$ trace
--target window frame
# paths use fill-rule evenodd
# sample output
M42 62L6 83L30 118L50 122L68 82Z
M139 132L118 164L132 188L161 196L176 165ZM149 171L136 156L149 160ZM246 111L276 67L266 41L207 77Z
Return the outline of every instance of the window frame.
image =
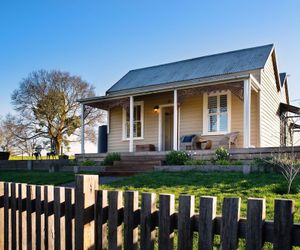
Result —
M134 101L134 106L141 106L141 136L139 137L134 137L133 135L133 140L143 140L144 138L144 101L136 101L135 103ZM127 129L126 122L127 124L126 117L127 119L126 114L127 111L124 107L122 110L122 140L125 141L130 141L129 134L127 138Z
M231 93L228 89L227 91L221 91L206 93L203 94L203 135L220 135L228 133L230 133L231 129ZM219 96L221 95L226 95L227 97L227 131L221 131L209 132L208 129L208 97L213 96ZM218 97L218 103L217 110L218 108L217 115L217 123L219 124L220 120L220 114L219 109L220 111L220 102L219 104L220 97ZM219 128L219 125L216 127Z

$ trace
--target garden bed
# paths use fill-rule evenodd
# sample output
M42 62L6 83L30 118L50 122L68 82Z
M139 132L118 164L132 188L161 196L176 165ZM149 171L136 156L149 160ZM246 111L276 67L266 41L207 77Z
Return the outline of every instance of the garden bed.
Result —
M156 171L179 172L184 171L210 172L241 172L245 174L249 174L251 172L259 172L260 170L258 167L249 165L164 165L162 166L155 166L154 169Z

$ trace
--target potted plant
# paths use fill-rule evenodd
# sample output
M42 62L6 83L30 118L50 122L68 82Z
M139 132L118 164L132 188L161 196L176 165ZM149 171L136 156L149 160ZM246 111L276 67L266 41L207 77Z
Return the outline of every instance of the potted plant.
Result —
M1 146L2 151L0 151L0 160L8 160L10 155L10 152L7 151L7 147L3 146Z

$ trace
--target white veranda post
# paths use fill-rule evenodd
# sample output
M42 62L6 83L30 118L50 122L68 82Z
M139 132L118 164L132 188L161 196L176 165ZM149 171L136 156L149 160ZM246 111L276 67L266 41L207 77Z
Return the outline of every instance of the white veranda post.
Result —
M130 111L129 113L130 117L129 122L130 120L129 125L130 126L129 133L129 152L133 152L133 141L134 125L134 97L132 96L130 96L130 108L129 106Z
M173 123L173 150L178 150L178 108L177 93L177 89L175 89L174 92L174 96L173 101L174 99L173 107L174 111L172 112L174 113L173 118L174 118Z
M81 154L84 154L85 152L85 128L84 121L85 105L83 104L81 104Z
M250 79L246 79L245 81L244 79L244 107L243 126L243 144L244 148L249 148L251 144L250 139L250 129L251 123L250 119L251 111L251 83Z

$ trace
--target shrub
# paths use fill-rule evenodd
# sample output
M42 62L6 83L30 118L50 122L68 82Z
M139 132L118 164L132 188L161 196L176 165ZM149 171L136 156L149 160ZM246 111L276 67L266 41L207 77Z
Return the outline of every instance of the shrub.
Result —
M227 149L223 147L218 147L215 152L217 160L228 160L229 158L229 154Z
M215 161L215 164L218 165L222 165L226 166L231 164L229 160L223 159L224 160L219 160Z
M112 152L114 153L108 153L104 159L102 163L102 165L107 166L112 166L114 161L120 161L121 159L120 154L116 152Z
M184 163L191 159L189 155L186 152L182 151L172 151L166 155L166 160L165 160L167 165L184 165Z
M95 164L95 162L91 160L86 160L82 162L81 165L84 166L94 166Z
M276 167L276 166L273 161L273 158L271 157L267 157L265 158L255 158L252 162L251 164L256 166L260 168L263 167L272 168Z
M71 166L77 166L78 164L77 160L76 159L72 159L68 161L68 165Z
M188 161L184 162L184 165L206 165L207 163L208 162L204 160L200 160L190 159L191 160L186 160Z
M243 162L239 160L237 160L230 163L233 165L243 165Z
M58 158L64 160L68 160L69 158L69 156L67 155L59 155Z

